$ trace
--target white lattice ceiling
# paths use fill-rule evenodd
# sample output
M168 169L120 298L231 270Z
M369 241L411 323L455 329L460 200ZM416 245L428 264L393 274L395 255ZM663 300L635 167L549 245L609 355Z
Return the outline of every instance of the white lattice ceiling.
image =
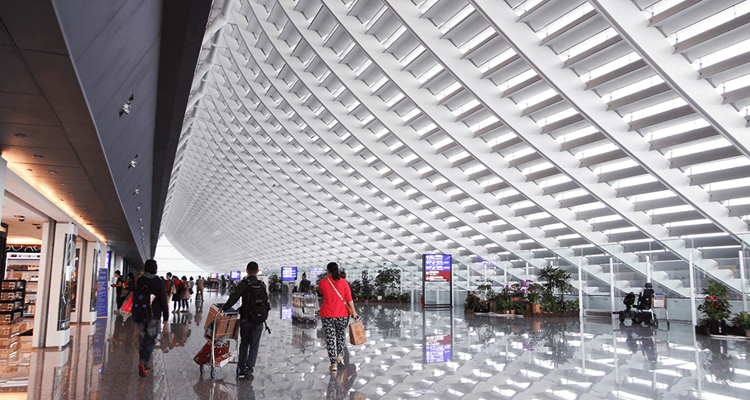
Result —
M470 266L473 257L503 256L520 279L534 274L522 266L583 265L589 293L608 283L609 258L640 276L646 273L646 259L664 261L653 273L654 282L674 293L687 295L683 273L691 256L702 274L720 279L736 289L741 285L734 273L719 267L723 259L737 256L750 212L750 141L745 118L750 97L750 1L460 0L304 0L228 0L215 5L197 68L161 229L178 249L197 264L221 271L235 270L252 258L264 265L321 266L332 260L363 268L392 262L402 266L420 264L421 253L449 252ZM633 281L616 282L624 291Z

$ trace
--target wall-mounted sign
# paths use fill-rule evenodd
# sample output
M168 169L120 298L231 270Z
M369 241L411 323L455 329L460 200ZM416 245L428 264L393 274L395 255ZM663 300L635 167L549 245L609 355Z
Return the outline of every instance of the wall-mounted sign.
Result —
M230 275L231 280L241 280L241 271L232 271L231 270Z
M451 279L451 268L452 260L451 255L431 254L426 254L424 257L425 281L430 282L449 282Z
M64 244L63 263L61 270L60 282L61 282L57 324L57 331L64 331L70 327L70 320L72 309L71 301L75 299L73 295L75 289L74 277L76 260L76 243L77 235L69 234L65 234Z
M309 270L307 278L312 281L317 281L317 279L321 274L325 274L326 272L326 268L314 267L313 267Z
M297 267L282 267L282 281L296 281L297 277Z
M219 279L219 274L217 273L211 273L210 275L210 279Z
M108 317L108 269L104 268L98 269L98 280L97 291L96 306L97 318Z
M92 312L97 311L97 307L98 285L98 276L100 260L100 253L99 249L94 249L93 254L92 280L90 288L90 307L89 311ZM106 288L106 279L104 285Z
M452 339L451 335L433 335L425 337L425 363L440 363L452 361Z

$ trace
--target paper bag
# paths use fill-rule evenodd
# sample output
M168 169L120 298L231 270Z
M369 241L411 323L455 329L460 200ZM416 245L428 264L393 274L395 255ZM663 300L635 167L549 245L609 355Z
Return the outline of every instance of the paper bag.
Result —
M357 321L349 325L349 331L350 343L353 345L359 345L365 343L367 339L364 327L362 321Z

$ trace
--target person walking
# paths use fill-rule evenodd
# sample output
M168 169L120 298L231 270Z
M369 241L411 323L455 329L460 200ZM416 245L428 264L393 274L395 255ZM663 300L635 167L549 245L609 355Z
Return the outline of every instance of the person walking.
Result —
M133 317L138 326L139 336L139 363L138 367L139 375L143 377L147 376L151 370L150 361L160 326L159 321L160 315L165 325L167 324L169 317L168 303L162 280L156 275L158 267L155 260L150 259L145 262L144 269L144 273L138 278L134 284L134 295L144 294L145 301L149 302L148 307L141 312L134 311ZM138 310L137 303L136 310Z
M307 278L306 273L302 273L302 278L299 285L299 290L297 290L301 293L310 293L311 291L311 283Z
M358 318L352 299L351 292L348 284L345 280L340 278L337 264L332 262L327 265L326 278L319 283L319 290L323 298L323 302L321 306L320 313L323 327L325 331L326 343L330 364L329 371L337 371L337 364L344 364L343 356L345 347L346 331L348 323L348 317L350 313L355 319Z
M263 327L267 318L270 305L265 283L257 278L259 267L256 262L252 261L246 266L247 277L243 279L224 305L221 312L227 311L241 298L242 304L239 310L241 319L240 324L240 340L237 373L238 378L252 379L260 341L263 331ZM270 331L266 324L266 330Z
M173 313L177 313L180 312L182 301L184 294L184 286L179 278L176 275L172 277L172 283L173 287L171 291L173 293L172 297L173 307Z
M165 291L167 298L167 300L168 304L171 300L173 295L174 286L173 282L172 277L173 276L171 272L166 273L166 279L164 282L165 287Z
M200 275L196 281L196 291L197 289L196 298L196 302L200 300L200 301L204 301L203 300L204 280Z
M186 276L182 276L182 282L184 289L182 299L182 313L187 313L189 309L190 290L190 285L188 280Z
M115 294L117 309L119 310L122 306L124 299L123 293L124 281L119 270L115 270L114 277L111 287L115 288Z
M188 290L191 296L194 294L195 281L192 276L189 278L188 285Z

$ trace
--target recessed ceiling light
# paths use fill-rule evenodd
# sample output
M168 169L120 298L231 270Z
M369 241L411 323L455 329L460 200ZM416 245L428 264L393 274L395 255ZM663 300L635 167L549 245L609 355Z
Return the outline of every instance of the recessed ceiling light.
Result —
M33 158L44 158L44 156L42 155L35 154L34 153Z
M15 135L14 133L14 136L20 138L24 138L28 136L25 134L20 133L16 133Z
M52 174L56 174L56 171L50 171L47 173Z
M30 171L34 171L31 169L27 169L27 171L32 172Z

